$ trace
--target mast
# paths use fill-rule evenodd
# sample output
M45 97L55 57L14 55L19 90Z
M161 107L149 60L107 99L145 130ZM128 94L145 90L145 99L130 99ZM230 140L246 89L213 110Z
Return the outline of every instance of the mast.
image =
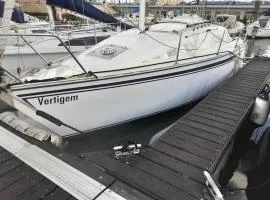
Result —
M144 0L140 0L140 8L139 23L139 27L141 31L144 31L145 29L145 9L146 1Z
M254 9L255 20L257 20L258 16L259 18L259 13L261 1L260 0L256 0L255 2Z
M50 29L53 30L55 29L55 22L53 10L52 6L48 5L47 6L47 11L49 16L50 24Z
M8 33L9 31L10 24L13 10L15 6L15 0L4 0L5 4L4 5L4 11L2 20L0 20L0 26L2 27L1 29L1 33ZM0 50L0 65L2 65L2 62L5 48L4 45L1 45ZM4 38L0 38L0 39L2 42L1 43L5 40L7 40Z
M207 4L207 0L203 0L203 13L202 17L205 18L206 18L206 10Z

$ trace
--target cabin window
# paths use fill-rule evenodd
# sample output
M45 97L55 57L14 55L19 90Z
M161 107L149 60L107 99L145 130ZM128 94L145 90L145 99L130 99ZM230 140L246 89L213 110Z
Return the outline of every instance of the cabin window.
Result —
M47 33L47 31L45 30L39 29L41 30L32 30L32 33Z
M103 36L93 36L81 38L78 38L72 39L63 43L65 43L65 45L70 46L80 46L95 45L95 44L100 42L110 37L110 35L107 35ZM61 43L57 46L63 46L63 44Z

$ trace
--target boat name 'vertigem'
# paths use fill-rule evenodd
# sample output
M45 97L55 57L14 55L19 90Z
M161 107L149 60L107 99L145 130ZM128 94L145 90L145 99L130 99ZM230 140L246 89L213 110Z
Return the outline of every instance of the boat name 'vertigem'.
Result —
M78 101L78 95L74 95L70 96L66 96L64 97L55 96L51 98L39 97L38 96L38 101L40 105L44 105L57 104L64 104L68 102L74 101Z

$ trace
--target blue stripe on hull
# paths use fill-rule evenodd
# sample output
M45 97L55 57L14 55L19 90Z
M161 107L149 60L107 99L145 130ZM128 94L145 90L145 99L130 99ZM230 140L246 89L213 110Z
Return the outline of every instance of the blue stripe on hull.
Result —
M214 63L192 69L171 73L160 75L143 78L135 79L124 81L114 82L112 83L95 85L80 87L72 88L57 90L53 90L41 92L23 94L17 95L20 97L27 99L34 98L30 96L41 97L50 96L75 93L78 92L85 92L93 90L105 89L108 88L119 87L129 85L139 84L147 82L158 81L158 80L167 79L188 74L196 73L218 67L218 66L223 65L227 63L233 59L235 57L231 57L224 60Z

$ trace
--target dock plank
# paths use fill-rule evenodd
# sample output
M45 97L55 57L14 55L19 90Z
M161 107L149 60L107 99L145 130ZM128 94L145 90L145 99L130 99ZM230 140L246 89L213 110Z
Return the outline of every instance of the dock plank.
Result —
M220 92L223 93L228 93L237 95L241 96L240 95L247 98L252 98L256 96L256 94L251 92L247 92L243 93L243 91L238 89L232 88L224 88L220 89Z
M209 160L201 157L197 155L183 150L158 141L154 144L153 148L158 150L164 153L165 154L192 165L198 167L202 169L207 168L210 162Z
M223 95L224 96L218 95L213 95L212 98L217 100L224 101L233 102L238 103L235 105L240 104L243 106L246 106L250 101L250 99L246 100L248 99L242 100L243 99L234 98Z
M15 156L10 153L6 151L2 153L0 155L0 163L3 163L9 160Z
M227 109L233 110L237 112L239 112L243 111L244 106L243 108L243 106L239 107L235 105L227 103L226 105L226 103L222 103L222 101L213 101L205 103L208 104L216 106Z
M197 107L197 112L195 114L199 116L201 114L199 113L204 113L206 117L207 115L211 116L214 116L219 118L219 117L224 119L225 121L230 120L226 123L231 123L230 121L236 122L234 121L239 118L237 117L239 116L229 113L223 112L218 109L212 108L213 109L209 109L204 107Z
M30 176L25 176L21 179L13 184L9 187L5 188L4 190L0 192L0 196L4 198L2 199L12 199L17 200L20 196L20 195L34 187L41 181L45 179L45 178L36 172L34 172L29 175Z
M210 150L215 151L220 147L218 144L205 139L206 138L197 137L193 135L189 134L186 133L182 131L180 135L178 131L177 130L175 134L174 131L176 130L172 129L169 131L168 132L167 136L173 138L177 139L178 138L187 142Z
M24 193L17 197L18 200L26 200L24 199L32 200L43 199L58 187L54 183L47 179L45 179L43 180L30 189L24 192Z
M126 184L120 181L116 181L111 185L109 189L115 192L123 197L128 200L154 200L154 199L145 194L141 192L140 192L134 188L129 186Z
M179 121L179 124L185 124L190 126L193 127L200 129L213 134L214 135L221 136L225 136L229 134L230 133L226 130L217 128L218 127L208 126L207 124L201 123L197 121L193 120L192 121L189 119L182 119L180 123Z
M219 97L221 97L225 99L232 99L239 100L241 102L249 102L254 98L252 97L240 96L239 94L235 94L230 92L231 93L225 93L221 91L217 91L211 95Z
M234 120L231 118L226 118L223 116L222 118L221 116L216 114L216 112L209 113L205 112L200 111L202 110L197 110L197 112L191 114L193 115L190 116L194 115L194 116L203 118L216 122L221 122L227 125L231 126L235 126L236 124L235 120Z
M226 139L227 138L223 135L217 135L207 131L199 128L200 127L196 127L190 126L184 123L177 123L173 128L173 129L183 131L188 134L201 138L205 139L212 142L219 143L223 143Z
M218 144L205 139L200 137L197 137L193 135L187 133L183 131L179 134L179 132L173 129L172 129L167 132L168 138L173 138L170 140L182 140L188 143L191 143L188 145L193 145L195 144L197 146L208 149L208 150L215 151L219 146Z
M141 156L146 159L150 160L170 169L176 172L186 176L189 177L197 182L204 183L204 179L200 169L198 167L194 166L191 165L185 162L179 160L175 158L158 151L152 148L148 148L146 152L145 150L140 156Z
M70 198L70 194L65 191L59 187L57 187L54 191L50 192L43 200L68 200L66 199Z
M23 178L25 176L30 176L32 172L33 174L34 172L34 170L30 168L30 167L25 164L23 164L16 168L14 170L10 171L2 176L0 179L0 191L2 191L11 185L17 182Z
M225 114L230 114L235 116L238 117L242 115L242 113L228 108L221 107L217 105L209 104L206 103L204 104L199 105L199 107L210 110L223 112Z
M232 130L232 126L226 124L221 121L215 120L214 122L216 123L213 123L213 120L209 119L205 118L207 117L202 117L195 115L192 113L188 114L184 120L188 120L196 122L201 124L206 125L212 128L224 130L226 132L230 131Z
M142 171L128 165L124 163L120 162L111 156L104 154L94 153L90 153L86 155L88 159L90 159L97 164L101 166L110 174L118 177L124 183L131 186L155 199L165 199L178 200L180 195L182 200L193 200L198 199L179 189L169 184L164 182L161 180ZM104 159L99 159L102 157ZM155 185L155 187L152 186Z
M196 145L191 145L193 144L188 141L180 139L182 138L174 137L167 137L167 134L166 136L161 138L160 141L171 146L181 149L187 152L191 153L209 160L211 160L211 159L216 153L214 150L210 150L200 146Z
M1 177L7 173L8 173L13 170L17 168L22 165L24 164L19 160L15 158L13 158L3 163L0 163L0 177Z
M165 183L167 183L177 188L186 192L190 195L195 197L199 199L202 197L201 193L197 191L202 191L204 187L203 185L196 182L195 182L187 177L184 176L169 169L168 168L145 159L142 159L133 166L134 167L143 171L161 180Z

